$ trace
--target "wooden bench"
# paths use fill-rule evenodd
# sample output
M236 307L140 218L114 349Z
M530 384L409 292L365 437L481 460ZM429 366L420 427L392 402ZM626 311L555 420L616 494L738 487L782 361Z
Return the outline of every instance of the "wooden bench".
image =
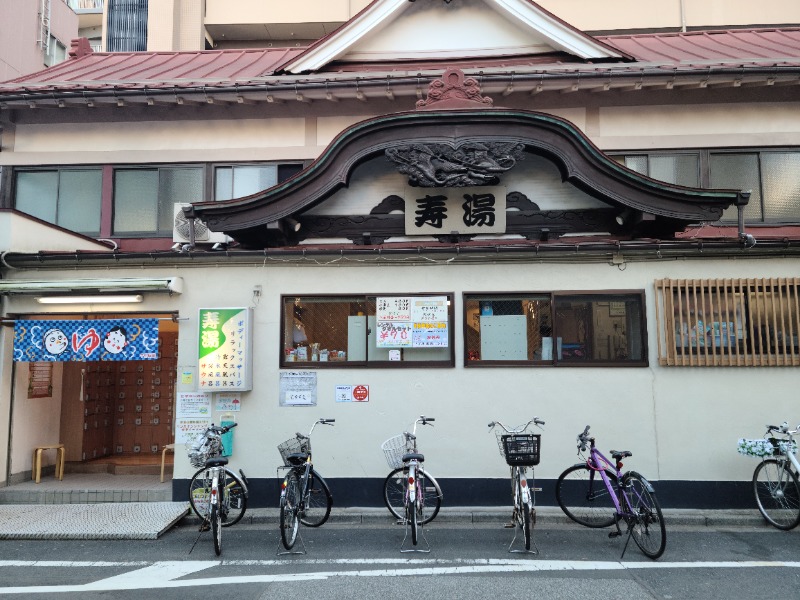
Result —
M31 477L38 484L41 479L42 455L43 451L48 450L55 449L57 452L55 470L55 475L59 480L63 480L65 459L65 449L64 444L53 444L51 445L44 445L36 446L33 451Z

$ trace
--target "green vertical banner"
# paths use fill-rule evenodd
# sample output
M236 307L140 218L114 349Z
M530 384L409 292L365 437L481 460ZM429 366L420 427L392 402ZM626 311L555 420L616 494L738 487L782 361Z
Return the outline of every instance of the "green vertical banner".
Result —
M198 386L200 391L252 390L252 311L247 308L200 308L199 313L198 367Z

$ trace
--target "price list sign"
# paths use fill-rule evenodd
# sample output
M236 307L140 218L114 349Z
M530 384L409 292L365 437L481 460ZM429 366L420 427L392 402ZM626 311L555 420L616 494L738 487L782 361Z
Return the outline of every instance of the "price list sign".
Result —
M251 327L252 321L250 308L200 308L199 313L198 383L200 390L224 391L229 390L252 390L252 334Z
M376 321L377 335L376 346L380 348L441 348L448 347L449 341L448 316L449 311L447 298L443 296L412 297L378 297L376 303Z

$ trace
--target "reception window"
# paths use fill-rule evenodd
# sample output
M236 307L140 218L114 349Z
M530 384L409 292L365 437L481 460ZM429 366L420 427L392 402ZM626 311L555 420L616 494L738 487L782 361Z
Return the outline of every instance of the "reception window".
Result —
M452 294L444 293L426 294L363 295L343 296L283 296L282 301L282 339L281 366L288 368L325 368L370 366L393 367L454 367Z
M644 292L616 292L576 293L544 292L513 294L466 294L464 298L465 322L465 366L581 366L598 365L647 366L647 354L643 306Z

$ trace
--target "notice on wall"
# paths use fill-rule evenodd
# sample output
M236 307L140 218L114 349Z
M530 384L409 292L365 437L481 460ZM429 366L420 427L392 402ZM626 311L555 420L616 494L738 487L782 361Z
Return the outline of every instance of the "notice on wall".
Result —
M186 392L178 392L176 396L175 427L175 444L191 444L198 436L202 435L212 422L211 413L211 393Z
M215 411L220 412L236 412L240 411L241 403L241 396L235 393L221 393L214 395L216 396L215 407Z
M335 396L336 402L369 402L369 385L358 384L360 385L337 385L335 389Z
M280 406L316 406L317 402L317 373L314 371L292 371L290 372L280 372L280 379L279 402Z
M251 310L247 308L200 308L199 313L198 378L199 389L203 390L224 391L228 389L241 391L252 389L252 319Z
M380 348L447 348L449 343L449 309L447 296L411 296L409 297L379 297L376 301L376 325L377 333L376 346Z

